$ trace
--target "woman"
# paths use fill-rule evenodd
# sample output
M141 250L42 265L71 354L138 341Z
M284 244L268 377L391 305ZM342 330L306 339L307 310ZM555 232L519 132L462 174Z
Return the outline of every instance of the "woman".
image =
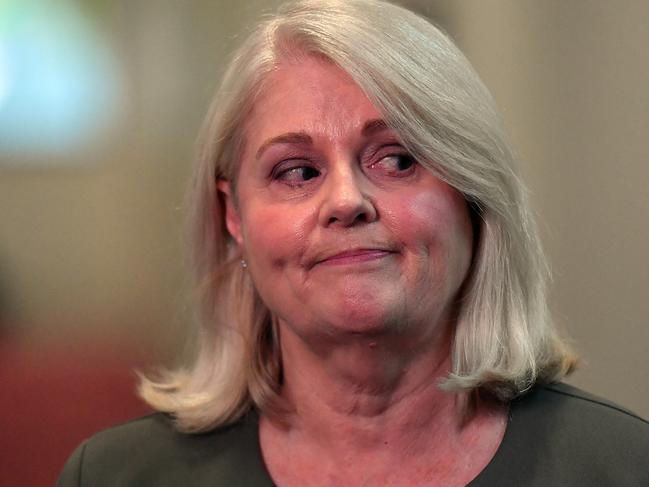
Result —
M418 16L386 2L352 1L308 1L292 4L258 26L234 56L204 126L201 155L192 189L195 269L200 292L203 329L197 361L190 367L154 381L142 379L141 394L160 413L101 433L77 449L61 477L60 485L241 485L318 486L405 485L641 485L649 480L646 462L649 426L641 419L557 382L572 370L576 360L551 327L544 294L545 264L525 197L490 96L462 54L443 33Z

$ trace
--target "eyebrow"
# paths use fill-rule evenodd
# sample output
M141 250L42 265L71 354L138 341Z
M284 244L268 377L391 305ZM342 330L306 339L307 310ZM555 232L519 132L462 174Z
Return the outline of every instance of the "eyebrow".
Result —
M256 159L259 159L263 153L269 146L277 144L294 144L313 145L313 138L305 132L290 132L265 140L256 152ZM367 137L382 131L390 129L387 124L383 119L372 119L365 123L361 131L361 135Z
M370 136L382 131L390 129L387 124L383 119L373 119L365 123L361 131L362 136Z
M263 152L270 146L276 144L299 144L310 145L313 143L313 139L307 133L303 132L291 132L270 138L263 142L257 151L256 158L259 159Z

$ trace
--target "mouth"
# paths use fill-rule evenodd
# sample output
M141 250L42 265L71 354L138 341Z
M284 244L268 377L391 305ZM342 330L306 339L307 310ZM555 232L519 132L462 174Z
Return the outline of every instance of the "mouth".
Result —
M356 264L378 260L389 256L395 253L394 251L386 249L374 248L360 248L356 249L352 249L324 256L315 260L314 265L326 265L331 266Z

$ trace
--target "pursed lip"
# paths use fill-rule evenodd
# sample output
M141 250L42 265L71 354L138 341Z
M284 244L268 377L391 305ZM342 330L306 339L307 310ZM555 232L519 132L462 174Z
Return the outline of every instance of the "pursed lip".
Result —
M396 252L392 249L381 247L360 247L326 253L325 253L316 257L310 267L313 267L320 264L327 265L340 265L365 262L382 258L394 253Z

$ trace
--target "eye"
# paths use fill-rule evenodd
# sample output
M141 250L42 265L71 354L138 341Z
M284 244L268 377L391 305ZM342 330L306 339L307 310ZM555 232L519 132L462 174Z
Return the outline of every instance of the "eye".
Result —
M371 164L370 167L391 176L402 177L411 174L415 169L417 162L412 156L406 153L401 153L399 154L389 154L382 157L377 161Z
M319 176L320 172L317 168L307 165L292 165L286 166L281 164L274 169L271 175L272 179L291 185L298 185L308 181Z

